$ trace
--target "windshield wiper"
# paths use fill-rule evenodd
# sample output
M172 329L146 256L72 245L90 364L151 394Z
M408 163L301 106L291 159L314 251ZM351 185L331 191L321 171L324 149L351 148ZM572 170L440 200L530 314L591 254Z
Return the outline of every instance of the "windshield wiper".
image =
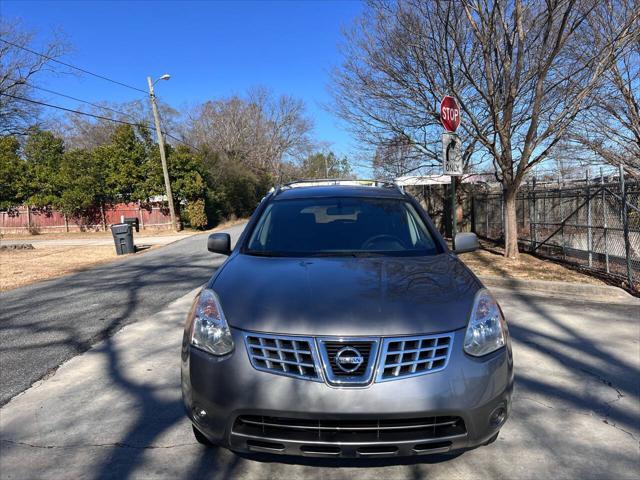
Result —
M373 257L381 255L379 253L373 252L346 251L342 252L324 252L310 253L309 256L316 257L352 257L356 258Z
M255 256L270 257L277 257L282 256L284 255L278 253L278 252L265 251L247 250L245 253L249 255Z

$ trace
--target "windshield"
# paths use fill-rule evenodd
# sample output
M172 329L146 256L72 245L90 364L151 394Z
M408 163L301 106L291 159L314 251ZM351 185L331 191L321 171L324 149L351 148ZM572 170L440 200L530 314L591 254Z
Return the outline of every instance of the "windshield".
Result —
M268 205L260 218L249 239L245 253L257 255L282 256L347 255L434 255L440 251L426 226L410 202L398 199L356 198L309 198L275 201Z

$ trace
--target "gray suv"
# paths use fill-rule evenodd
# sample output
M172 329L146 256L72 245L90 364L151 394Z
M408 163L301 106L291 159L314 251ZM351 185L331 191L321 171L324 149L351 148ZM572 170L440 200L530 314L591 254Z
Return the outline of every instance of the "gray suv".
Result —
M455 254L477 248L475 234L461 234L456 237L456 252L451 252L418 202L391 183L351 181L296 182L274 189L259 205L233 250L228 233L211 234L208 241L208 250L229 256L194 301L187 318L182 349L182 388L184 404L198 442L223 446L235 451L323 457L372 457L422 455L470 448L493 442L508 416L513 385L513 361L507 325L499 304Z

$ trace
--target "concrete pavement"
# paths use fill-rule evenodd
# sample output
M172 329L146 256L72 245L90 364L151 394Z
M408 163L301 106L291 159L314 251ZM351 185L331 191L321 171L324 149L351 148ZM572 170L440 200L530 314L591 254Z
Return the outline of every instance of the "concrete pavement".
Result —
M505 276L479 275L480 279L485 286L489 288L497 288L528 293L533 292L540 294L556 294L560 293L565 296L570 296L579 302L581 299L602 300L610 302L615 302L619 301L626 302L635 297L622 289L614 286L604 285L594 285L583 283L575 283L552 281L510 278Z
M0 397L0 406L70 358L89 349L92 345L118 331L121 327L162 310L170 303L208 280L225 257L208 252L206 248L207 233L187 237L162 248L127 257L78 273L0 293ZM239 225L226 229L235 241L245 226Z
M184 316L196 291L191 291L154 314L141 319L62 365L51 377L41 381L0 409L0 478L235 478L250 479L281 478L436 479L481 478L527 479L554 478L638 478L640 426L639 379L640 304L636 298L614 303L582 300L556 295L524 295L510 290L495 290L509 319L514 348L516 380L512 415L496 443L453 457L438 456L403 459L350 461L239 456L224 449L208 449L196 443L181 406L179 356Z

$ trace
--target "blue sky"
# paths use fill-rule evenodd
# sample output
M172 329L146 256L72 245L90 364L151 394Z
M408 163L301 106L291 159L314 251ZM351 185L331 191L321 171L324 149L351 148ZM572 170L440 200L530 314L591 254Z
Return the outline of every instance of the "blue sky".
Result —
M311 1L137 1L30 1L0 0L0 15L11 18L20 17L24 27L37 32L36 48L57 30L71 43L72 50L63 60L91 71L146 90L146 75L158 76L166 72L172 75L171 80L157 85L157 95L177 108L209 99L242 93L252 86L265 85L278 94L286 93L303 99L316 126L315 135L319 140L331 142L336 153L347 155L356 148L340 121L321 107L330 101L327 86L331 69L341 62L338 50L342 28L348 27L364 6L358 1L343 0ZM42 86L91 101L127 101L142 97L141 93L90 77L53 76L45 74L39 78ZM61 106L76 107L75 102L49 95L46 99Z

